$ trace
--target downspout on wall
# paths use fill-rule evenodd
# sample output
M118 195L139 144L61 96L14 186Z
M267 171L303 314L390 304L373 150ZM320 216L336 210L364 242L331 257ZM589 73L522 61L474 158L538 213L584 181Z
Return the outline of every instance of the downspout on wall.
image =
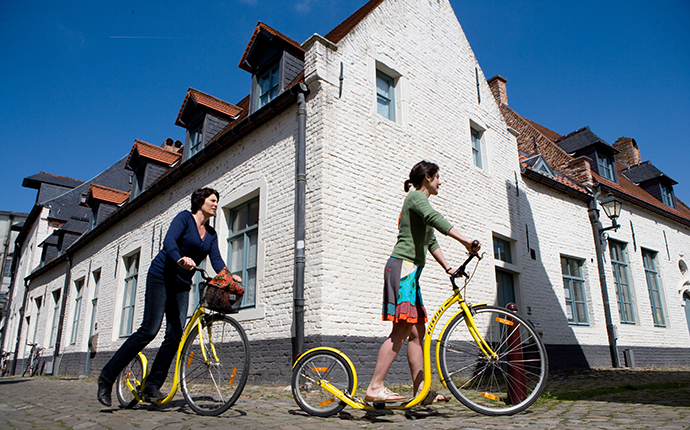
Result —
M302 84L298 84L297 104L298 108L298 126L295 153L296 170L295 175L295 233L294 244L295 248L293 298L294 296L294 335L292 341L292 356L294 361L303 351L304 347L304 283L305 261L305 225L306 211L305 207L306 197L306 110L305 93L308 89Z
M612 321L611 311L606 278L604 256L605 249L603 244L602 231L602 225L600 221L596 198L599 194L599 189L588 203L588 211L593 231L599 276L599 280L602 296L610 353L613 367L620 367L620 362L618 352L616 331Z
M64 321L71 280L71 271L72 261L70 255L66 254L66 269L64 287L63 285L62 303L61 307L55 346L53 354L53 363L52 376L58 376L59 372L59 362L60 358L59 354L61 343L62 333L64 326Z
M23 298L22 305L19 310L19 319L17 333L15 348L14 347L15 355L14 360L12 366L12 370L11 374L16 376L16 366L19 359L19 350L24 320L24 317L27 305L28 294L28 290L30 281L25 279L24 285L24 289L25 289ZM22 356L22 360L24 359Z

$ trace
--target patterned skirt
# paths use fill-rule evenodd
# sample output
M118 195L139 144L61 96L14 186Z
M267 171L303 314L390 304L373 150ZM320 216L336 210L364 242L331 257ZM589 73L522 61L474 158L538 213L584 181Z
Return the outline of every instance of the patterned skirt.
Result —
M394 258L390 258L386 265L384 273L384 281L382 315L382 320L387 321L402 322L404 321L413 324L420 322L427 323L427 315L422 299L421 292L418 281L423 267L420 267L408 261Z

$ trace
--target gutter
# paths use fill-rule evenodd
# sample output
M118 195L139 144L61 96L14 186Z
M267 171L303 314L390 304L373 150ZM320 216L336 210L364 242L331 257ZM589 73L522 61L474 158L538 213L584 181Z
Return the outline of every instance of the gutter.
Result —
M53 363L52 376L58 376L59 372L60 357L59 354L61 343L62 333L64 326L64 321L71 280L71 271L72 261L71 257L67 253L67 263L64 286L63 287L62 302L55 345L53 355Z

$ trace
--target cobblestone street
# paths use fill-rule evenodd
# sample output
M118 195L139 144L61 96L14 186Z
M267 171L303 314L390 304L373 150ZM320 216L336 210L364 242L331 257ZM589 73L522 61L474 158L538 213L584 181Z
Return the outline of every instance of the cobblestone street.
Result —
M94 379L58 379L50 377L21 378L7 377L0 379L0 429L113 429L130 428L149 429L258 428L281 429L334 429L338 428L389 429L405 427L443 429L523 428L536 429L644 429L649 428L690 429L690 368L667 369L599 369L551 375L543 397L526 412L508 417L489 417L474 413L455 400L443 406L421 407L406 411L368 413L346 408L337 416L322 418L308 416L297 407L287 386L247 386L235 406L220 417L205 417L194 414L187 406L180 393L171 404L159 408L146 404L130 410L102 407L95 398L96 383Z

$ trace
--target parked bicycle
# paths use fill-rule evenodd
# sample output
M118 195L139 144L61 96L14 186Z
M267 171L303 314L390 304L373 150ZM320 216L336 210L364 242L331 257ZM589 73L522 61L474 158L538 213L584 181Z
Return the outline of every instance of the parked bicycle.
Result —
M537 400L544 388L548 372L547 354L542 340L531 323L512 311L485 303L473 304L466 302L456 282L458 275L465 278L463 293L472 277L466 273L466 267L473 258L478 258L477 266L481 257L472 253L450 278L454 292L435 313L428 326L424 340L424 384L417 396L410 400L396 403L368 402L355 395L357 376L353 364L345 354L333 348L325 347L314 348L301 355L293 365L292 384L293 397L302 410L314 416L329 416L342 410L346 405L358 409L408 409L422 403L430 391L431 381L430 354L432 334L443 314L456 302L460 308L443 326L436 344L436 365L441 381L462 404L479 413L490 415L511 415L525 410Z
M38 367L40 363L40 356L42 352L45 348L41 345L37 343L30 343L26 345L31 346L30 354L28 360L28 365L24 369L22 376L26 376L27 372L31 376L37 375L38 371Z
M249 342L243 329L237 321L225 314L235 312L233 305L242 297L209 284L212 278L202 269L193 268L201 273L204 280L200 285L199 304L186 326L178 349L172 388L166 397L153 403L162 405L171 402L179 388L190 408L200 415L220 415L233 405L241 394L247 381L250 363ZM118 401L123 408L130 408L145 400L142 391L145 386L148 373L148 361L143 353L139 353L118 376L115 384Z
M1 369L0 374L1 372L1 376L5 376L9 371L10 363L10 357L14 353L10 351L6 351L2 353L1 358L2 362Z

